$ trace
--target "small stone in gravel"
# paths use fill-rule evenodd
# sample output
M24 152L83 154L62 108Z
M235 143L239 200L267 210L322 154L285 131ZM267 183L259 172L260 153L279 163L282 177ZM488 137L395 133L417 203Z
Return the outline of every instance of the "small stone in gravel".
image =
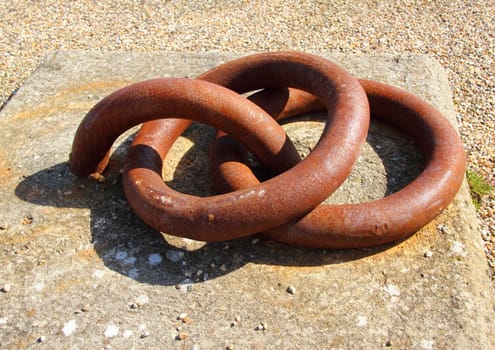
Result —
M188 316L187 313L182 313L177 316L177 320L182 320Z
M295 294L296 292L296 290L294 286L290 285L286 290L287 293L291 294Z
M10 292L11 288L11 285L7 283L8 284L4 284L4 285L1 289L2 292L6 293Z
M427 258L432 257L433 253L434 252L432 252L428 250L429 251L427 251L424 253L424 257Z
M483 240L487 242L490 242L491 240L491 236L490 232L486 229L482 229L484 230L481 230L481 235Z
M260 238L256 238L254 239L253 239L251 243L254 244L256 244L260 242Z
M222 264L219 269L224 272L228 271L227 270L227 268L225 264Z

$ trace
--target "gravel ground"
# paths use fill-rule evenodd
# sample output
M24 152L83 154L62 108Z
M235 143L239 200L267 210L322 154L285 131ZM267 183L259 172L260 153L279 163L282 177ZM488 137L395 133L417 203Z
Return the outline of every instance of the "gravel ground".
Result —
M49 51L66 49L154 51L163 50L188 51L268 51L289 49L302 51L327 50L348 53L407 53L426 54L439 60L449 73L460 130L469 159L468 169L478 172L495 187L495 76L495 0L468 1L464 0L412 1L369 0L361 1L265 1L258 0L228 1L143 0L139 1L104 1L88 0L78 1L42 0L38 1L18 0L0 1L0 104L5 103ZM478 213L489 265L495 270L495 191L484 197Z

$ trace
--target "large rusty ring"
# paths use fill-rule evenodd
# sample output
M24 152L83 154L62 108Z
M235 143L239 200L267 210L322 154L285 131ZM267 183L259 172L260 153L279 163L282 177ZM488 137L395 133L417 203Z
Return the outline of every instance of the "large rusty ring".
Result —
M263 233L272 239L296 245L324 248L352 248L373 246L402 239L417 231L438 215L450 202L456 194L462 182L465 169L465 154L459 136L446 118L431 106L417 97L397 88L373 81L361 80L369 100L371 117L383 120L407 134L418 146L424 157L426 164L420 175L400 191L381 199L366 203L353 204L321 205L299 220L288 223ZM240 146L234 139L219 135L220 137L213 141L210 162L216 185L223 191L236 190L245 186L254 186L259 182L244 162ZM282 111L278 111L275 117L279 121L291 116L320 109L317 98L301 91L291 90L289 100ZM272 106L280 93L268 91L253 97L262 108L267 101Z
M366 136L369 120L369 110L364 91L356 79L335 64L315 56L296 53L271 53L251 56L224 64L202 75L200 79L220 84L240 93L263 88L294 87L318 96L328 110L327 124L319 143L307 158L282 174L254 187L214 197L202 198L181 194L167 187L161 179L161 152L144 143L146 136L136 138L129 153L129 158L124 174L124 186L129 203L138 216L155 229L180 236L207 241L216 241L237 238L273 228L303 215L320 203L344 181L356 160ZM278 166L282 166L284 159L297 159L289 140L285 138L277 151L263 145L271 143L271 132L280 126L268 127L264 132L253 125L272 119L241 97L219 86L213 88L210 83L181 79L162 79L135 84L120 90L100 101L88 114L79 127L74 140L71 158L71 169L81 177L104 168L110 146L124 130L145 121L163 118L187 118L208 123L235 136L263 161L266 154L282 154ZM183 129L187 122L183 122L174 130ZM303 179L294 187L294 179ZM231 101L224 97L230 94Z

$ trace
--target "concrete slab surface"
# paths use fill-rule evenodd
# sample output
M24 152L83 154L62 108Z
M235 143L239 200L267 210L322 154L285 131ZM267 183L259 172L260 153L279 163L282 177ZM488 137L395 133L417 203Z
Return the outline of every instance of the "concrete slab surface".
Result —
M377 349L495 349L493 318L494 299L473 206L465 183L453 203L435 220L407 240L383 247L344 251L313 250L286 246L257 236L225 243L205 244L155 232L142 223L128 207L121 187L119 172L132 131L121 139L105 183L76 178L69 170L67 162L74 132L87 111L108 93L136 81L164 76L192 77L220 63L246 54L220 53L174 53L74 52L52 52L0 113L0 288L0 348L78 349ZM374 123L359 162L349 180L331 200L335 202L371 200L398 190L420 171L421 159L409 142L396 132ZM342 64L358 77L373 79L401 87L428 100L455 124L455 114L445 72L438 63L426 57L403 55L377 56L320 54ZM164 169L165 180L173 187L191 193L206 195L211 193L205 154L212 128L197 124L176 143ZM301 151L306 152L319 135L322 123L302 120L284 126Z

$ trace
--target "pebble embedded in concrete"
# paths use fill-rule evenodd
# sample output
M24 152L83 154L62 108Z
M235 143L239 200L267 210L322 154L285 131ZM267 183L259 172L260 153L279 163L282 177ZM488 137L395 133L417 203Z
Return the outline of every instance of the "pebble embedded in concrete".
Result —
M119 251L115 254L114 258L124 264L129 265L133 265L137 260L137 258L132 256L129 256L129 253L126 251Z
M188 334L183 332L181 332L176 336L176 340L184 340L188 338Z
M134 302L138 307L140 307L148 303L149 302L149 298L147 294L142 294L138 296L137 296Z
M362 327L366 326L368 322L368 318L365 316L358 316L356 324L358 327Z
M176 250L167 250L166 255L166 257L169 261L174 262L179 262L184 256L184 252Z
M122 335L123 338L125 339L129 338L133 335L133 331L131 330L124 330L124 331Z
M46 337L44 336L40 336L37 340L38 343L44 343L46 341Z
M441 224L437 226L438 231L443 234L445 234L449 233L449 229L446 224Z
M241 317L239 316L237 316L235 317L233 322L231 322L230 326L233 327L235 327L240 321L241 323Z
M132 268L134 269L129 270L128 274L127 274L129 278L136 279L139 275L139 270L136 268Z
M153 266L155 266L159 265L162 261L162 257L161 255L157 253L153 253L148 256L148 263Z
M145 330L141 333L140 338L142 339L146 338L150 336L150 332L146 330Z
M76 320L74 319L73 319L64 324L62 331L65 336L69 336L76 330L77 326Z
M434 348L434 341L430 340L428 340L423 339L420 343L421 348L425 350L433 350Z
M458 241L454 241L452 244L450 249L453 254L463 257L466 257L467 253L465 250L464 244Z
M6 284L5 283L1 289L2 292L7 293L11 291L11 284L7 283Z
M189 292L193 289L192 285L192 281L189 279L184 279L180 284L176 285L176 289L178 289L182 292L185 293Z
M263 331L267 330L267 326L266 322L262 322L254 328L256 329L254 330L261 331L259 330Z
M104 336L107 338L111 338L116 337L119 333L119 328L116 326L112 324L108 324L104 332Z
M384 291L388 293L391 296L400 296L400 290L398 286L391 284L389 284L384 287Z

